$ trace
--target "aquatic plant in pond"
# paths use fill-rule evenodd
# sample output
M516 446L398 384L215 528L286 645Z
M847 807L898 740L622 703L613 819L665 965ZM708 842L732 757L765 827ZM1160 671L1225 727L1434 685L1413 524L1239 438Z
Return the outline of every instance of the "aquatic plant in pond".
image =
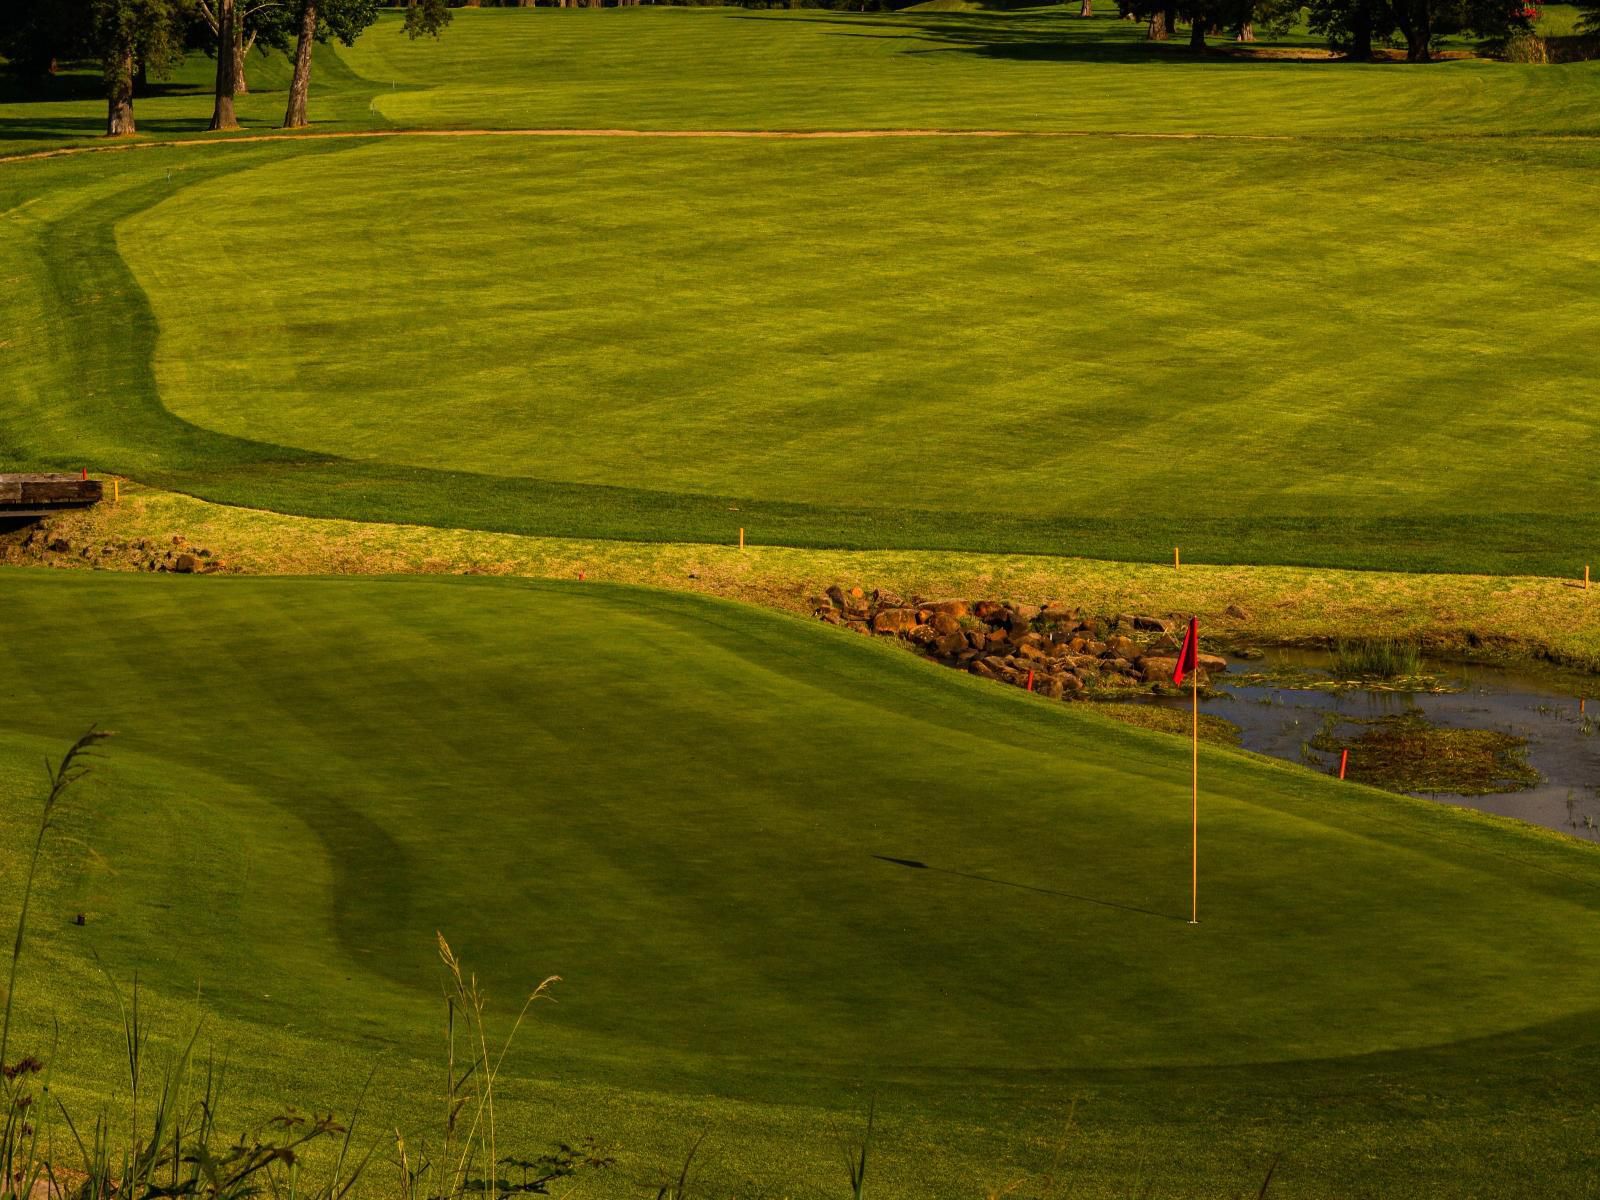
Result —
M1335 644L1332 668L1335 675L1343 679L1373 677L1388 679L1419 675L1421 671L1421 650L1416 643L1397 640L1381 640L1361 639L1348 641L1341 639Z

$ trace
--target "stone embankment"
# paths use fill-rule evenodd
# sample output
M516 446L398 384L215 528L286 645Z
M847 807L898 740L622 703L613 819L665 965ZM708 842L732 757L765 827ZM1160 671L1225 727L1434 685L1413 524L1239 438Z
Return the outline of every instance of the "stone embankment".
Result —
M227 569L210 549L192 545L180 534L165 540L147 539L74 541L56 532L46 523L27 527L0 536L0 564L87 566L109 569L188 574L211 574Z
M1032 689L1052 698L1083 699L1097 693L1169 688L1181 645L1184 617L1125 613L1097 616L1060 600L1037 605L989 599L932 601L835 586L811 600L816 618L863 634L897 638L938 661L981 677ZM1226 670L1226 660L1215 654L1200 654L1200 686L1205 687L1210 673ZM1230 617L1245 619L1243 611L1230 609Z

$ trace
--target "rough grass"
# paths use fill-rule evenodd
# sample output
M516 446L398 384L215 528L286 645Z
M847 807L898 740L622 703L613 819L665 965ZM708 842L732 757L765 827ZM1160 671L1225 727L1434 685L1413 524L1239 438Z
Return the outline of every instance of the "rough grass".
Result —
M1592 1108L1597 1055L1588 982L1600 965L1593 848L1513 824L1369 791L1247 756L1202 748L1203 924L1187 926L1188 748L1096 715L968 679L883 645L748 607L610 586L482 580L265 580L9 571L0 580L9 633L0 650L12 697L0 735L0 778L19 778L59 729L97 718L121 736L56 850L70 859L40 894L40 959L73 1047L98 1045L90 948L123 977L137 966L156 1012L187 1005L198 980L240 1104L348 1102L381 1052L373 1112L413 1112L433 1102L394 1094L435 1051L439 999L428 939L443 928L498 996L554 971L566 980L501 1079L518 1138L602 1136L624 1162L600 1194L636 1194L706 1126L712 1194L796 1195L834 1163L828 1113L858 1113L877 1096L875 1195L967 1195L1047 1167L1069 1101L1081 1101L1069 1166L1077 1196L1123 1195L1140 1162L1170 1195L1238 1195L1280 1150L1297 1195L1348 1195L1347 1180L1396 1195L1454 1195L1463 1171L1497 1195L1576 1194L1588 1187L1587 1122L1558 1118ZM113 1069L110 1045L58 1065L64 1087L92 1088Z
M1060 598L1099 612L1199 613L1207 631L1249 641L1326 643L1353 635L1418 642L1443 653L1474 656L1542 656L1600 671L1600 588L1585 592L1573 582L1525 577L1441 576L1287 568L1141 565L1056 557L899 551L817 551L782 547L624 542L542 538L362 522L307 519L209 504L189 497L125 484L122 503L52 519L43 542L63 536L73 549L53 555L37 541L26 553L11 539L11 561L69 567L129 569L149 556L132 545L170 546L174 537L213 551L228 570L252 574L490 574L629 583L693 591L807 614L810 598L835 583L934 597L988 596L1037 602Z
M1192 733L1192 714L1181 709L1145 703L1115 702L1097 704L1093 711L1122 723L1139 728L1189 738ZM1219 746L1236 747L1240 739L1240 731L1237 725L1215 714L1204 713L1200 715L1199 736L1202 741Z

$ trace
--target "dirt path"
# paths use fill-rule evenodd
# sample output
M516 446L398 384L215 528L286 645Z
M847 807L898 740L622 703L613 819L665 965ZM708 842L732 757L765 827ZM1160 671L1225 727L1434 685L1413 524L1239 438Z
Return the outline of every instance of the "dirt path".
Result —
M281 141L392 138L514 137L523 138L607 138L817 140L916 138L1126 139L1137 140L1294 141L1292 135L1110 131L949 130L936 128L799 131L771 130L708 130L556 129L467 129L445 130L414 129L282 132L143 141L118 141L0 156L0 164L87 154L118 152L169 147L189 147Z

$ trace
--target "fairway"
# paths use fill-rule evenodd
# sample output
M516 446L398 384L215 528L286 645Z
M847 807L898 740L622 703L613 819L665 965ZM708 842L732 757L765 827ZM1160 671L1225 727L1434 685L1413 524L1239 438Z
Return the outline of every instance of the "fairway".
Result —
M1187 747L964 677L844 633L747 608L638 589L481 581L169 580L22 573L0 580L10 633L0 656L11 690L0 738L12 821L28 810L20 770L93 719L121 734L61 834L42 936L59 970L83 975L89 949L169 1002L199 984L219 1019L254 1046L285 1038L329 1047L297 1067L239 1065L252 1098L288 1080L307 1094L349 1094L380 1049L401 1064L429 1055L438 993L429 948L436 928L465 953L503 1004L548 973L565 977L515 1070L638 1094L848 1107L864 1087L933 1141L981 1111L1030 1125L1085 1088L1099 1103L1097 1122L1174 1120L1181 1140L1185 1101L1163 1117L1160 1098L1198 1087L1249 1122L1272 1118L1254 1146L1318 1137L1323 1116L1248 1097L1296 1086L1334 1089L1336 1122L1357 1121L1390 1075L1488 1072L1511 1105L1531 1082L1515 1055L1592 1056L1592 980L1600 964L1593 849L1515 826L1351 788L1239 753L1205 752L1203 924L1187 925ZM58 994L68 1017L95 1023L92 984ZM59 924L73 910L89 914L85 930Z
M112 470L209 499L293 513L562 536L726 543L741 527L767 545L1045 552L1159 562L1181 543L1191 561L1572 575L1600 535L1593 483L1595 386L1584 355L1600 317L1590 286L1598 255L1582 224L1559 217L1591 190L1596 152L1576 133L1593 121L1594 64L1536 69L1472 60L1411 70L1311 62L1173 59L1123 23L1043 9L1008 15L466 10L438 46L406 42L391 22L317 60L324 133L416 127L657 129L980 129L1130 135L746 141L712 138L405 138L210 147L8 165L0 175L1 255L21 336L0 349L0 379L18 400L0 419L0 445L14 464ZM35 145L72 136L61 107L10 105L0 120ZM281 96L281 63L262 63L245 121ZM164 115L189 83L149 103Z

